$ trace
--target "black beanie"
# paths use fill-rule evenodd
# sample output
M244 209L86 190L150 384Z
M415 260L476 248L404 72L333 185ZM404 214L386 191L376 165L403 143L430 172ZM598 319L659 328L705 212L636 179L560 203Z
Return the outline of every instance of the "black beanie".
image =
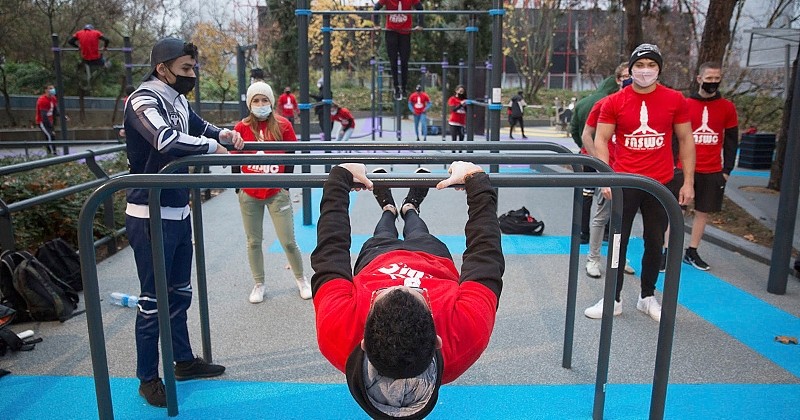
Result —
M663 61L660 50L657 45L645 43L639 45L633 52L630 57L628 67L630 73L636 61L645 58L653 60L658 64L660 74L663 68Z

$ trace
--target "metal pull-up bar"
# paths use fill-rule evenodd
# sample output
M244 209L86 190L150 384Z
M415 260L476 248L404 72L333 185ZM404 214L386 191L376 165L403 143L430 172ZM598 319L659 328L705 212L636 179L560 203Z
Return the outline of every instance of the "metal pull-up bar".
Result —
M171 347L171 336L163 243L160 193L163 189L178 188L218 188L321 187L327 179L327 174L283 175L267 175L256 177L249 175L158 175L145 174L124 176L110 180L94 192L86 201L79 217L79 242L89 340L98 406L98 416L102 419L114 418L111 395L94 249L91 245L93 241L93 218L99 204L114 192L127 188L150 188L150 220L163 366L170 366L174 359ZM683 234L682 217L681 210L671 193L662 185L648 178L624 174L594 174L526 175L490 175L493 187L598 187L602 186L636 188L652 194L665 208L670 224L676 230L669 240L670 247L680 247ZM680 257L679 253L669 253L663 296L662 318L660 323L650 410L650 419L663 419L673 339L679 283ZM434 187L441 177L415 175L408 177L373 176L377 185L389 187ZM605 305L601 333L610 339L612 319L611 303L616 281L607 276L604 297L610 305ZM174 372L170 369L164 369L168 415L176 416L178 412ZM599 372L595 390L594 419L602 418L605 393L605 378L601 378ZM607 348L602 342L598 358L609 360L610 340ZM598 362L598 371L603 363Z

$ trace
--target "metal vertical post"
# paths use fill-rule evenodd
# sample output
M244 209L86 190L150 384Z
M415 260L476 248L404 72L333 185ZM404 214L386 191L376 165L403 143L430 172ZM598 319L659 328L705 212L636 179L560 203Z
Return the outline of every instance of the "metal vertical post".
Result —
M61 50L59 43L58 35L54 33L52 36L52 48L54 55L54 68L56 79L57 98L59 110L59 119L61 130L61 139L66 142L67 138L67 127L66 110L63 77L61 66ZM64 155L69 153L68 146L65 144L63 148Z
M377 100L376 96L378 93L376 83L376 71L377 65L375 56L372 56L370 60L371 88L370 98L371 102L371 138L374 142L376 140L375 135L377 124L376 99Z
M238 44L236 49L237 53L236 59L237 69L238 89L239 97L240 118L244 118L249 114L246 102L246 93L247 87L245 79L246 78L245 65L245 48Z
M301 126L301 141L309 141L310 137L309 74L309 59L308 26L311 12L309 8L308 0L297 0L297 6L296 15L298 31L298 69L300 89L300 102L302 105L300 110ZM308 226L312 224L311 188L302 188L303 225ZM310 173L310 165L302 165L302 173Z
M443 56L441 65L442 69L441 87L442 97L442 109L441 132L443 142L446 138L446 131L448 116L448 94L447 83L448 53L443 51Z
M332 128L332 122L330 119L330 110L332 101L331 82L331 70L332 66L330 57L332 48L331 39L331 16L326 14L323 17L322 31L323 35L323 118L323 131L325 136L325 140L332 140L331 136Z
M489 105L489 134L488 139L491 141L499 141L500 131L500 122L502 107L501 82L502 82L502 62L503 54L502 50L503 28L503 17L505 13L501 0L493 0L493 9L489 12L492 19L492 53L490 58L492 71L491 74L491 85ZM490 172L499 171L499 164L495 167L490 165ZM499 151L495 151L492 153L499 153Z
M467 102L466 135L466 141L474 141L474 105L470 102L475 99L474 75L475 69L475 36L478 29L473 14L470 17L470 23L466 29L468 41L468 52L467 75L466 92L468 100Z
M125 75L126 85L131 86L133 85L132 72L132 48L131 41L129 36L124 36L123 41L123 47L125 66Z

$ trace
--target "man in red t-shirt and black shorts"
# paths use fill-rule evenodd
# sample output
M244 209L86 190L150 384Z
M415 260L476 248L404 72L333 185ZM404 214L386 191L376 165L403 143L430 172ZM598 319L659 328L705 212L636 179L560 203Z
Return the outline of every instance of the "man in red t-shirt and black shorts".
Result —
M661 85L656 81L663 67L663 59L657 46L650 44L640 44L629 58L629 68L633 81L631 88L622 90L607 97L602 106L594 141L595 157L609 163L608 144L612 136L616 135L615 158L611 166L616 172L636 174L649 177L665 185L673 179L674 169L672 150L672 136L674 131L680 145L680 157L684 170L684 180L677 197L680 205L688 205L694 198L695 149L685 99L681 93ZM623 209L620 248L620 261L625 259L634 216L640 210L642 214L644 249L641 274L641 291L636 308L660 322L661 306L654 295L661 257L661 250L668 221L665 210L655 197L642 190L627 188L623 190ZM622 313L621 292L624 280L623 271L619 269L613 315L618 315ZM602 318L603 299L585 311L585 316L595 319ZM601 190L607 199L611 199L611 189L606 187Z
M687 100L696 153L694 217L689 247L685 250L683 262L703 271L707 271L711 268L699 255L697 251L703 236L708 219L708 213L721 212L725 186L729 176L734 167L738 145L738 118L736 108L732 102L721 97L718 90L722 76L720 63L707 62L700 65L697 80L700 86L697 92L692 94ZM678 182L683 172L677 171L675 177Z
M96 29L90 24L86 24L84 29L76 32L67 42L74 47L79 48L82 59L84 63L90 66L95 66L100 67L106 64L105 60L99 50L99 42L101 39L104 43L103 49L106 50L109 44L109 39L104 36L103 33Z
M458 161L450 166L450 177L436 185L440 189L452 185L464 185L469 213L465 231L467 247L459 275L447 246L431 234L419 214L420 205L428 192L428 188L411 188L402 206L397 208L389 188L374 187L367 177L364 164L348 163L333 168L324 186L317 232L317 246L311 255L313 300L315 305L317 338L321 353L338 369L344 373L353 398L371 418L391 418L422 419L434 409L441 384L454 381L476 361L487 347L494 326L505 265L497 216L497 196L487 174L476 164ZM372 237L364 243L353 270L350 257L351 227L349 213L350 191L359 182L372 191L383 212ZM404 219L403 239L398 239L398 231L395 225L398 214Z

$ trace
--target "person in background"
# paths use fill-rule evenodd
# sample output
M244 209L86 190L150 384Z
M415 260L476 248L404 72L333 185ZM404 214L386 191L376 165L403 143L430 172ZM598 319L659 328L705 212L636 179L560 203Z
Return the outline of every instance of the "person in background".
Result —
M109 44L109 39L104 36L103 33L96 29L90 24L86 24L83 29L76 32L68 41L69 44L79 49L83 62L89 66L100 67L107 65L106 61L100 52L99 43L102 39L104 43L103 50L106 51Z
M684 253L683 262L703 271L707 271L711 268L698 254L697 249L700 245L709 218L708 214L721 211L726 183L734 167L738 146L738 120L736 108L732 102L721 97L719 86L722 79L721 64L714 62L707 62L700 65L696 78L700 88L687 99L697 159L695 170L695 194L694 217L689 245ZM676 179L682 178L682 170L676 174Z
M54 125L55 117L59 116L58 104L55 87L51 84L47 84L44 88L43 94L37 99L35 121L37 125L44 134L48 144L44 149L48 154L57 155L57 147L52 143L55 139Z
M265 73L263 69L259 68L252 68L250 71L250 82L251 84L259 81L264 81L265 77Z
M694 183L695 151L686 101L681 93L658 83L658 78L663 68L663 59L657 46L650 44L640 44L629 58L629 68L633 81L632 86L607 97L601 109L594 141L596 157L609 164L609 141L616 135L612 168L616 172L647 176L666 186L674 177L674 162L672 152L673 131L680 144L680 157L684 170L684 181L677 196L679 204L688 205L694 198ZM661 306L655 296L655 290L665 230L667 226L667 215L659 200L645 191L631 188L623 188L623 212L619 253L620 259L625 258L634 218L639 210L642 215L644 250L641 267L641 289L636 308L660 323ZM613 312L614 316L622 313L621 293L624 281L623 271L619 269ZM602 319L603 298L598 303L586 309L584 313L589 318ZM601 192L607 199L611 199L611 189L605 186Z
M523 97L523 91L519 90L516 95L512 97L507 105L508 109L508 120L510 125L509 134L509 138L513 139L513 130L516 124L519 124L521 133L523 139L528 139L524 132L524 120L523 122L524 108L527 105Z
M260 303L264 301L264 253L262 249L264 240L264 208L268 210L275 232L292 269L301 299L311 299L311 286L303 273L303 258L294 235L294 213L288 188L243 188L238 192L244 232L247 237L247 257L255 284L249 296L250 303ZM247 90L247 107L251 114L237 123L233 130L240 134L245 142L280 141L297 141L291 122L277 114L271 105L275 103L275 96L270 85L263 82L254 82ZM294 165L254 165L242 165L242 174L277 174L294 172ZM275 151L256 153L284 153Z
M285 87L283 92L278 99L278 108L280 109L281 115L285 118L292 124L294 124L294 119L297 114L299 114L299 106L296 97L292 93L290 86Z
M448 105L450 112L448 123L450 127L452 141L463 141L465 132L467 108L466 101L466 93L463 85L459 85L455 88L454 95L448 99Z
M238 132L219 128L204 120L191 109L185 95L194 89L196 83L197 47L178 38L163 38L153 46L150 56L151 67L142 84L129 97L125 107L124 116L127 155L131 174L156 174L169 162L188 155L213 154L228 154L227 150L220 142L231 144L235 149L241 149L244 143ZM174 368L175 378L180 381L218 376L224 373L225 366L209 363L199 357L195 357L190 344L187 322L187 312L192 300L191 272L193 255L192 232L188 188L162 189L160 197L170 321L175 366L165 367ZM140 381L138 392L151 406L166 407L164 385L159 376L159 327L155 280L150 231L149 188L133 188L127 190L126 227L129 242L133 251L141 290L139 298L135 326L137 377Z
M422 127L422 131L424 140L427 141L427 112L432 105L431 99L424 91L421 85L417 85L414 93L409 96L408 107L414 116L414 125L416 137L416 141L420 141L420 124Z
M407 96L408 66L411 50L411 31L421 31L424 24L424 14L416 15L417 25L412 28L412 15L401 12L405 10L424 10L421 0L377 0L374 6L374 10L379 10L385 7L389 11L398 11L399 13L386 15L385 40L394 88L395 100L400 101ZM373 22L379 26L380 19L377 14L373 18ZM398 73L398 60L399 62L399 76Z
M458 160L450 165L448 178L437 183L437 189L463 184L466 194L468 219L465 226L466 245L460 274L446 245L430 233L419 212L429 188L411 188L401 207L396 207L391 190L385 187L373 187L363 164L345 163L332 168L324 185L317 230L317 246L311 256L313 293L319 350L332 365L345 374L349 392L370 418L423 419L435 408L441 385L454 381L477 361L489 343L503 286L505 263L497 214L497 195L482 167ZM364 243L353 268L351 262L350 192L357 182L372 191L382 211L373 236ZM403 240L399 239L395 224L398 215L404 219Z
M331 106L330 110L331 118L331 122L340 122L341 127L336 136L336 141L348 141L352 135L355 127L355 123L354 118L350 111L346 107L341 107L338 103L334 102Z

